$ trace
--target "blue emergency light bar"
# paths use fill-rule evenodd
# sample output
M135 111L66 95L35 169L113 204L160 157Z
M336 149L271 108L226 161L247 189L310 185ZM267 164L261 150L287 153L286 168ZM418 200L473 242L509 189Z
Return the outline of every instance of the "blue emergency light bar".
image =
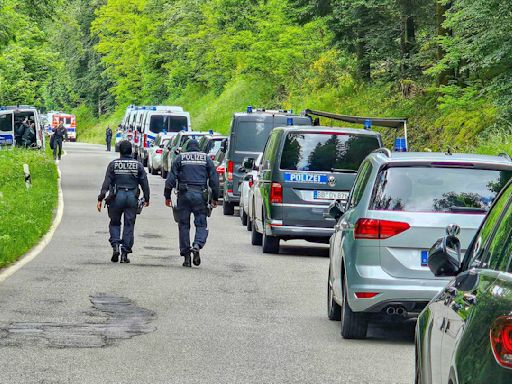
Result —
M364 129L369 130L373 129L372 128L372 120L370 119L366 119L364 123Z
M395 140L395 151L398 152L407 152L407 142L405 138L401 137L396 139Z
M293 118L289 117L287 120L287 124L288 126L292 126L294 125L294 121Z
M252 106L248 106L247 109L247 113L251 114L253 111L253 107Z
M209 133L210 135L214 135L214 131L213 130L209 130Z

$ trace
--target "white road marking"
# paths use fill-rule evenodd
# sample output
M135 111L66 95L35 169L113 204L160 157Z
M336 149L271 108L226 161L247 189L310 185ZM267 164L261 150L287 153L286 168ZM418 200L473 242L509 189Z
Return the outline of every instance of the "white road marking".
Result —
M61 181L62 174L61 173L60 168L57 168L58 172L58 200L57 211L51 227L47 234L42 239L39 243L13 265L0 272L0 283L2 283L19 270L37 257L46 247L51 241L62 220L64 209L64 202Z

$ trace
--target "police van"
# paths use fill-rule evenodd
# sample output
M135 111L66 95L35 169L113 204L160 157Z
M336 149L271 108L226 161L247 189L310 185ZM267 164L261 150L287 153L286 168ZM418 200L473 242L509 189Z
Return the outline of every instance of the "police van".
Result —
M149 149L151 145L155 140L158 134L162 133L167 134L176 134L183 131L190 132L191 128L190 114L181 107L175 106L155 106L151 107L146 107L141 115L141 119L140 124L137 129L138 133L138 139L135 143L136 148L135 155L147 167Z
M240 113L235 113L232 120L229 138L229 145L222 149L226 154L225 186L223 200L223 211L224 215L233 215L235 210L235 206L238 206L240 201L240 192L239 187L245 174L245 171L242 166L246 161L255 161L262 152L269 136L276 127L286 126L295 125L293 126L312 125L312 120L309 116L293 114L293 111L256 109L249 105L246 112Z
M274 129L266 144L261 161L258 180L254 185L254 193L252 215L252 245L263 245L263 253L279 253L280 240L302 239L313 242L327 243L334 230L335 221L327 215L330 204L336 200L345 202L348 198L359 168L366 156L383 145L380 133L368 130L333 127L311 126L291 126Z
M29 147L33 148L44 149L45 141L41 117L37 109L31 106L4 106L0 108L0 149L17 146L21 146L20 137L16 135L17 130L27 118L35 123L35 138Z

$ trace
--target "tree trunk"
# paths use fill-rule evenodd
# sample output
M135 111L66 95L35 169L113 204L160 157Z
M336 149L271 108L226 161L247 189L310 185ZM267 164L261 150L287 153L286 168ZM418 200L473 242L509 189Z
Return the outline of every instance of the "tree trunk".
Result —
M401 12L401 48L402 66L401 64L402 75L407 76L411 70L416 71L416 68L412 68L411 60L417 49L416 32L416 28L414 12L414 0L400 0Z
M371 80L371 64L370 59L366 51L366 45L364 40L360 38L357 43L356 49L357 65L357 74L359 78L363 81L370 82Z
M440 0L438 0L436 7L436 13L437 33L438 37L444 37L452 35L452 31L446 29L443 25L446 19L446 13L451 7L451 1L446 4L442 4ZM439 86L442 85L447 85L449 81L455 77L455 71L448 69L443 72L439 74L437 81ZM437 58L440 62L445 56L446 52L443 47L442 44L438 44L437 53Z

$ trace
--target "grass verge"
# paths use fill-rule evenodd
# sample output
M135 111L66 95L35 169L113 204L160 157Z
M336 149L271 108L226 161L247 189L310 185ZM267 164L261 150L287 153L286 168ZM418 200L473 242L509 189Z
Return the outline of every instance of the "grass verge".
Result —
M29 250L45 235L51 226L55 209L57 205L58 193L58 174L56 166L49 154L38 151L16 149L0 151L0 268L12 263ZM23 167L25 163L29 165L32 178L32 187L28 191L25 186Z

